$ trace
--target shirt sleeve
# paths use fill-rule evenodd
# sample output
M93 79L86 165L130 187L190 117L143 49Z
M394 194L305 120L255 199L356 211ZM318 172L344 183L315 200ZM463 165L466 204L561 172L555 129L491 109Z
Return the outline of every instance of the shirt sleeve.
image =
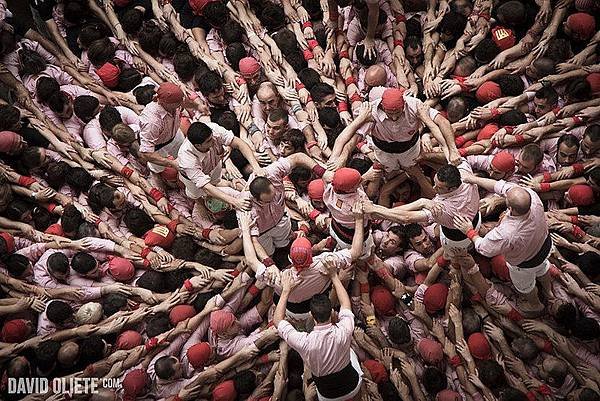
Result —
M351 336L353 332L354 328L354 315L350 309L341 308L339 314L339 320L336 326L343 331L344 335Z
M508 249L509 245L508 239L498 231L498 228L495 228L488 233L483 237L477 237L474 243L476 251L484 256L488 257L492 257L497 255L502 254Z
M304 349L306 342L306 338L308 337L308 333L298 332L290 323L285 320L281 320L277 326L277 329L280 337L291 347L298 351Z
M147 116L142 114L140 118L140 136L139 134L140 143L139 152L146 153L151 153L155 151L155 145L156 135L153 133L159 133L161 129L160 123L152 116Z
M494 192L499 195L504 196L506 196L507 192L514 187L518 186L517 184L506 182L508 181L503 180L499 180L494 186Z

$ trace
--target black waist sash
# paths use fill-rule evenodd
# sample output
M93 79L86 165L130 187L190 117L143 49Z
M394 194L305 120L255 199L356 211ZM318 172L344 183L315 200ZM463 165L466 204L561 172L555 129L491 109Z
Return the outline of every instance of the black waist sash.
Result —
M448 239L454 241L461 241L467 238L467 237L464 233L457 229L452 229L444 226L440 226L442 231L446 237ZM480 215L478 211L472 220L472 224L474 228L478 226Z
M346 227L342 225L332 218L331 221L331 226L333 230L339 238L343 241L348 244L352 244L355 228ZM364 225L364 241L368 238L370 234L370 220L365 227Z
M399 141L388 142L372 136L373 143L380 149L385 152L398 154L403 153L407 151L413 147L417 142L419 138L419 134L415 133L411 139L403 142Z
M527 269L532 268L538 266L544 262L547 258L550 253L552 245L552 241L549 233L542 246L538 252L530 259L519 264L518 267L520 268Z
M166 142L159 145L155 145L155 151L159 151L162 148L168 145L173 142L177 135L177 132L170 140Z
M339 371L321 377L313 376L314 381L320 395L327 398L336 398L344 396L352 392L358 384L359 380L359 376L357 372L350 363L346 367Z
M286 309L290 312L297 314L302 314L310 312L310 303L312 296L307 300L295 303L288 301L286 304ZM281 296L275 292L273 295L273 304L277 305ZM331 288L330 284L321 294L327 294Z

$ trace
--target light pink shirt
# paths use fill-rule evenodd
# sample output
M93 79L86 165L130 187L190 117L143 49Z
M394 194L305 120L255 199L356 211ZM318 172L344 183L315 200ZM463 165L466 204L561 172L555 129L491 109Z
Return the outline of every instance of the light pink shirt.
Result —
M347 39L350 46L355 46L366 37L366 31L363 30L360 24L358 16L357 16L348 24ZM393 35L393 28L392 24L389 19L381 26L378 26L376 32L376 36L384 40L384 41Z
M354 204L358 202L368 200L367 195L361 187L357 188L356 192L345 194L337 193L333 190L333 186L331 183L327 183L324 190L323 201L327 207L333 219L338 223L346 227L353 228L355 227L355 219L352 210ZM368 236L366 232L364 236ZM368 220L364 222L367 224Z
M196 149L194 145L186 138L183 142L178 152L177 158L180 168L188 179L194 183L199 189L210 183L217 184L220 179L216 180L211 179L212 174L216 167L221 164L225 151L224 147L230 145L234 138L233 132L222 127L217 124L208 122L210 123L204 123L212 130L213 144L207 152L201 152Z
M344 368L350 363L350 353L354 323L354 315L349 309L341 308L339 314L339 321L335 324L330 324L316 325L311 333L297 331L289 322L282 320L277 327L280 336L289 346L297 351L314 375L320 377L341 371Z
M38 42L23 38L18 42L16 50L12 52L4 55L0 60L0 61L17 79L21 80L19 73L19 60L18 51L21 49L27 49L32 50L39 54L44 60L50 64L56 63L55 57L45 50Z
M95 150L106 147L106 138L103 133L99 121L99 114L87 124L83 130L83 138L88 147ZM135 131L136 133L139 132L140 118L133 110L123 106L115 106L120 115L123 123L127 125Z
M157 102L151 102L145 107L140 116L140 152L149 153L154 152L157 145L165 144L174 138L179 128L180 122L180 116L181 110L179 109L173 114L168 112Z
M475 242L475 249L484 256L491 257L503 253L507 262L514 266L531 259L540 250L548 235L548 227L544 212L544 207L538 195L530 189L526 189L531 197L531 204L530 211L524 216L513 216L511 212L507 213L498 226L493 229L483 238L479 237ZM518 185L501 180L496 183L494 190L497 194L506 197L508 191Z

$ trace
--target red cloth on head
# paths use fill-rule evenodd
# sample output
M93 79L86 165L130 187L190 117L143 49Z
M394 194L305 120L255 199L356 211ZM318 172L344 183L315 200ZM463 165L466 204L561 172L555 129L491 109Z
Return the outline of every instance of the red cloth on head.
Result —
M495 26L491 31L491 35L492 39L497 46L503 51L508 49L514 46L516 42L516 38L514 33L512 29L507 28L499 26Z
M290 258L294 266L299 270L307 268L312 264L312 244L307 238L303 237L299 237L293 241L290 250Z
M151 247L155 246L159 246L163 248L170 248L175 238L175 234L167 227L163 225L159 225L150 230L143 236L146 246Z
M9 233L5 232L1 232L0 234L0 238L4 239L6 246L7 253L10 254L14 252L15 250L15 241L13 236Z
M24 341L31 333L31 328L24 319L14 319L5 322L2 328L1 334L2 336L2 341L8 343L18 343Z
M499 85L492 81L486 81L477 89L476 93L476 97L478 101L482 104L486 104L501 97L502 93Z
M182 102L184 97L183 91L176 84L169 82L163 82L158 88L156 92L158 99L166 103L175 103Z
M435 365L439 363L443 360L444 355L443 351L442 346L438 341L432 339L426 338L422 338L417 344L417 350L420 355L426 363L430 364Z
M468 346L471 353L475 358L483 360L491 359L492 355L490 346L485 336L481 332L477 332L470 335L467 341Z
M258 61L253 57L243 57L239 62L239 70L241 75L245 77L249 77L253 75L260 70L261 67Z
M173 167L166 167L160 174L161 178L166 181L169 182L177 182L179 178L178 175L178 170Z
M142 369L135 369L126 374L122 382L122 387L124 391L124 395L135 398L136 396L141 394L145 387L148 380L148 376L146 372Z
M493 272L495 276L504 281L510 281L510 276L508 267L506 263L505 257L502 255L497 255L492 257L490 263L492 268L492 272Z
M395 299L391 292L387 288L383 286L379 285L374 287L371 292L370 296L375 310L379 315L386 316L391 316L396 313L395 306Z
M196 311L194 307L186 304L184 304L175 306L170 312L169 315L169 319L172 325L175 326L180 322L181 322L196 315Z
M404 101L403 97L404 91L403 89L395 88L387 88L383 93L382 97L381 104L385 110L394 111L402 111L404 108Z
M111 257L108 264L108 270L111 276L117 281L121 282L125 282L130 280L134 277L135 273L135 268L133 264L130 260L120 257Z
M363 364L368 371L373 381L378 384L385 383L388 379L388 373L382 363L378 361L371 359L367 359Z
M101 67L96 70L96 73L102 81L104 85L108 88L114 88L118 85L121 72L119 67L109 62L105 62Z
M187 354L188 360L192 366L196 369L203 368L208 362L212 353L210 345L206 342L202 342L196 344L192 346L187 350Z
M460 401L463 399L462 398L458 392L448 389L444 389L437 394L435 400L438 401Z
M582 40L588 40L594 35L596 31L596 26L595 19L592 15L585 13L581 12L579 13L575 13L571 15L567 18L566 23L567 27Z
M44 232L47 234L55 235L60 236L65 236L64 230L63 229L60 223L55 223L51 225L47 227L47 228Z
M323 196L325 187L325 182L321 179L316 179L311 181L308 185L307 189L308 195L311 200L323 200Z
M577 184L569 187L568 194L570 199L573 205L578 206L587 206L592 205L595 201L594 193L592 188L588 185L584 184Z
M217 0L189 0L190 7L192 8L193 12L197 15L202 15L203 10L205 6L211 2L215 1Z
M234 314L227 310L218 310L211 313L210 320L210 329L217 335L218 335L230 328L234 323L236 319Z
M221 383L216 386L215 387L212 392L212 401L234 401L237 397L237 392L235 388L233 380L228 380Z
M486 139L491 139L494 134L499 130L499 126L493 123L488 123L482 128L480 130L477 136L477 141L480 141Z
M586 78L586 81L590 84L592 92L593 93L600 93L600 73L597 72L589 74Z
M494 155L492 159L491 164L494 168L502 172L507 173L512 172L515 167L515 160L513 155L506 151L502 151Z
M129 350L138 346L143 343L142 337L139 332L132 330L126 330L119 335L116 341L116 345L119 350Z
M0 131L0 152L5 153L10 153L16 151L17 147L23 138L18 134L12 131Z
M358 170L351 168L344 167L337 170L334 174L332 183L333 187L336 192L350 193L356 190L360 184L362 178L360 173Z
M436 283L427 288L424 294L423 302L428 313L434 313L444 308L445 306L448 293L448 287L441 283Z

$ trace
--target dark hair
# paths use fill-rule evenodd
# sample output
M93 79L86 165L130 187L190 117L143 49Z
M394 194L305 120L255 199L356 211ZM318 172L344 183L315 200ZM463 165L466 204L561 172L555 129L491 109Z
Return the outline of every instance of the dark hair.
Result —
M138 41L140 46L142 50L154 57L157 57L159 54L159 46L163 33L158 26L154 21L144 21L140 30L138 34Z
M535 165L537 165L542 162L543 158L543 153L539 145L534 143L531 143L523 146L521 156L525 160L530 160L534 161Z
M99 123L102 130L107 132L111 132L113 127L118 124L123 122L119 111L113 106L107 105L100 112L98 116Z
M289 129L284 135L282 141L288 143L293 147L296 152L302 152L306 144L306 138L304 134L298 129Z
M56 324L64 324L68 320L73 317L73 310L71 306L67 303L63 301L59 300L52 300L47 306L46 311L47 319Z
M171 355L166 355L157 359L154 366L156 375L159 378L165 380L172 378L175 373L175 366L176 362Z
M515 352L519 358L526 362L531 361L539 355L540 351L534 341L530 337L522 336L524 337L519 337L514 340L511 345L516 348L519 352Z
M546 86L538 90L535 94L535 98L541 99L545 99L547 100L549 104L553 105L557 103L558 101L558 94L554 88L550 86Z
M202 293L200 293L197 295L191 305L195 308L196 312L199 312L203 310L208 302L212 297L216 295L216 293L212 291L208 292Z
M284 28L273 34L272 38L282 52L283 54L298 53L299 49L296 40L295 35L290 29Z
M310 311L312 316L317 323L325 323L331 318L332 306L331 302L328 296L324 294L319 294L312 297L310 301Z
M143 78L140 72L135 69L131 68L124 68L119 77L117 89L122 92L129 92L135 88L135 87L141 83Z
M404 228L404 233L406 237L407 240L420 236L423 232L423 228L418 224L414 223L413 223L406 225Z
M463 311L463 326L464 332L466 337L472 333L481 331L481 320L478 314L471 308L463 308L462 313Z
M137 103L144 106L152 102L154 96L156 92L156 87L152 84L142 86L138 87L133 90L133 94L135 97Z
M505 113L500 115L498 121L501 126L514 126L526 123L527 119L526 115L522 112L518 110L510 110Z
M139 287L147 289L153 292L161 293L165 293L165 282L163 273L151 270L148 270L141 275L135 284Z
M302 0L302 4L308 13L310 17L310 19L317 20L321 20L323 17L323 12L321 8L319 0Z
M404 344L408 344L411 340L410 328L407 322L403 319L397 316L393 316L389 323L388 333L390 340L394 343L400 345Z
M227 45L234 43L243 41L244 30L239 23L231 19L227 19L222 28L220 32L219 31L222 41Z
M85 2L74 1L64 2L63 14L64 12L64 20L72 24L79 24L83 21L86 16L90 14L90 10L88 6Z
M198 88L203 95L206 96L219 90L223 87L223 83L220 76L216 72L208 71L198 78L197 74L194 78L196 84Z
M75 167L70 169L69 174L66 178L66 181L69 186L77 192L88 192L93 184L94 180L93 176L85 169L81 167Z
M245 58L248 54L244 45L240 42L233 42L226 46L225 51L225 55L227 60L232 67L235 71L239 71L239 63L241 59Z
M502 96L510 96L512 97L517 96L523 93L525 88L522 79L516 75L508 74L497 78L495 81L499 86L501 90Z
M558 139L557 144L557 149L563 144L570 148L573 147L579 148L579 140L574 135L570 134L564 134Z
M26 201L18 198L11 201L5 211L5 215L10 219L16 221L21 221L23 214L27 213L33 209L33 205Z
M95 224L85 221L79 225L75 237L77 239L81 239L87 237L100 237L99 232Z
M100 213L104 207L111 208L113 207L114 194L116 190L103 183L99 183L90 188L88 195L88 204L94 213Z
M173 63L174 69L181 81L185 82L190 81L194 77L194 73L199 65L194 56L188 51L177 51L173 58Z
M181 235L183 236L176 237L173 242L171 247L170 252L176 259L182 259L188 261L194 261L194 256L197 251L199 247L194 240L194 238L188 235Z
M507 25L511 27L517 27L522 25L526 22L527 14L525 7L520 1L512 0L514 1L509 1L499 6L497 12L498 17L502 23Z
M444 15L438 27L438 31L441 33L444 33L452 37L453 40L461 36L465 28L467 22L467 18L464 15L451 11Z
M492 360L482 360L478 366L479 378L485 386L486 385L491 391L496 391L502 388L506 387L507 383L506 377L503 368L496 361Z
M356 57L360 64L366 67L368 67L377 64L378 59L378 55L376 49L373 55L366 55L365 52L365 48L364 44L358 44L355 49Z
M447 388L448 384L447 381L446 374L436 367L430 366L425 368L422 377L422 382L424 387L428 394L434 396L441 391Z
M90 23L83 26L79 33L78 38L79 43L81 48L87 49L92 42L103 38L107 36L106 27L102 24L94 23Z
M555 61L548 57L543 57L538 59L533 62L534 67L536 68L538 77L544 77L548 75L551 75L555 73Z
M459 95L460 96L454 96L449 99L446 108L448 119L451 123L457 122L462 118L467 115L469 111L467 102L466 102L465 98Z
M576 323L574 327L572 332L575 337L581 340L588 341L594 340L600 338L600 326L597 321L591 318L585 317L581 317Z
M257 385L256 381L256 377L254 373L250 370L244 370L234 375L232 379L236 390L241 399L245 398L244 396L250 395Z
M66 233L76 232L80 224L84 222L84 220L80 212L71 204L70 204L66 206L65 205L63 213L61 217L61 225L63 229Z
M64 92L60 91L56 93L47 100L47 106L55 113L62 113L69 103L70 99Z
M15 126L20 120L20 111L16 107L9 105L0 105L0 130L6 130Z
M45 103L53 96L60 91L60 86L58 82L54 78L50 77L43 76L38 78L36 82L36 94L37 98L40 103Z
M136 8L130 8L129 10L125 11L122 15L120 19L121 25L124 32L130 35L136 34L141 28L144 21L144 13L140 10Z
M146 334L151 338L170 330L171 327L168 315L165 313L160 313L148 318L146 322Z
M223 263L223 259L220 255L205 248L201 247L196 253L193 260L204 265L215 268L216 267L220 267Z
M596 277L598 277L599 273L597 268L600 264L600 257L597 253L588 251L578 257L577 264L582 272L591 280L594 281Z
M20 65L19 71L20 75L24 77L30 75L36 75L45 70L47 66L47 64L43 57L38 53L34 51L27 48L22 48L18 51L18 55L20 60L19 67Z
M217 123L221 126L233 132L234 136L239 137L240 135L240 125L236 115L231 111L228 110L222 113L219 117Z
M600 394L592 389L587 387L586 387L581 390L578 401L600 401Z
M48 272L51 272L63 274L67 274L69 271L69 261L66 255L62 252L55 252L48 257L46 264Z
M195 122L190 125L188 130L187 137L190 142L195 145L198 145L203 143L211 137L212 131L210 127L205 124L201 122Z
M256 177L250 184L249 189L252 195L256 199L260 199L260 195L268 192L272 184L266 177Z
M130 208L125 211L123 221L125 222L126 226L130 232L136 236L141 238L143 235L154 227L154 221L144 210L137 208Z
M172 32L168 32L163 34L159 42L158 50L161 55L168 58L173 58L178 48L181 44Z
M372 162L369 158L364 158L354 157L347 163L347 167L352 168L358 170L361 174L361 175L366 173L371 167L372 166Z
M3 56L14 51L16 47L16 37L14 33L7 30L2 30L0 33L0 56Z
M100 103L96 97L89 95L82 95L75 98L73 104L73 109L76 116L86 123L90 122L94 118L97 111L100 105Z
M64 185L66 177L68 176L71 168L67 163L63 161L53 162L49 163L46 172L46 180L49 186L54 189L58 190Z
M311 88L310 92L311 96L315 102L319 102L323 101L326 96L335 95L335 91L333 87L328 84L324 83L318 83Z
M61 347L61 343L53 340L47 340L40 343L34 350L36 363L39 369L43 371L46 371L53 367L56 362L58 353Z
M368 24L368 7L357 7L358 13L358 18L362 29L366 31ZM386 23L387 19L387 14L384 10L380 8L378 16L377 26L382 25Z
M549 41L548 45L548 49L545 53L545 56L555 62L556 64L564 62L571 57L571 44L569 40L560 38L554 38Z
M267 6L265 6L260 14L260 21L267 31L270 33L277 31L285 26L285 19L286 17L283 9L281 6L268 2Z
M81 274L86 274L93 270L98 264L97 260L93 256L86 252L79 252L75 254L71 260L71 268L77 272Z
M92 64L96 67L100 67L106 63L112 60L115 56L116 46L107 38L102 38L91 43L88 49L88 58L91 64Z
M39 231L45 231L49 226L57 221L57 218L53 215L46 209L42 207L35 207L32 211L32 218L35 228Z
M591 87L588 81L584 78L580 78L571 81L567 84L564 95L565 99L567 96L574 102L580 102L585 101L590 99L592 95Z
M331 129L336 128L341 125L341 121L338 110L333 107L325 107L318 109L318 114L320 123L325 127L325 126Z
M436 174L438 179L446 184L449 190L450 189L458 188L462 182L460 172L457 167L451 164L446 164L439 169Z
M229 13L227 8L225 4L220 1L213 1L215 2L210 2L202 9L203 16L210 25L217 28L221 27L225 28L224 24L229 18Z
M121 310L127 306L127 298L122 295L118 294L111 293L102 297L100 301L101 302L104 314L108 317L113 315Z
M24 273L30 265L29 259L23 255L14 253L5 257L4 263L6 269L11 277L20 278Z
M104 357L105 345L103 341L100 337L96 335L92 335L83 339L80 345L80 351L81 349L80 358L81 362L83 362L87 365L98 361Z
M296 51L288 53L284 53L285 58L288 63L293 69L296 73L308 67L308 63L307 62L299 51Z
M486 64L493 60L500 52L500 50L493 40L490 38L485 38L476 46L473 52L473 56L476 61L481 65Z
M311 170L303 166L295 166L291 171L288 177L292 182L297 184L300 181L306 181L310 180L312 174Z
M306 89L310 91L313 86L321 82L321 78L319 73L312 68L308 67L301 70L297 74L299 79L304 85Z

